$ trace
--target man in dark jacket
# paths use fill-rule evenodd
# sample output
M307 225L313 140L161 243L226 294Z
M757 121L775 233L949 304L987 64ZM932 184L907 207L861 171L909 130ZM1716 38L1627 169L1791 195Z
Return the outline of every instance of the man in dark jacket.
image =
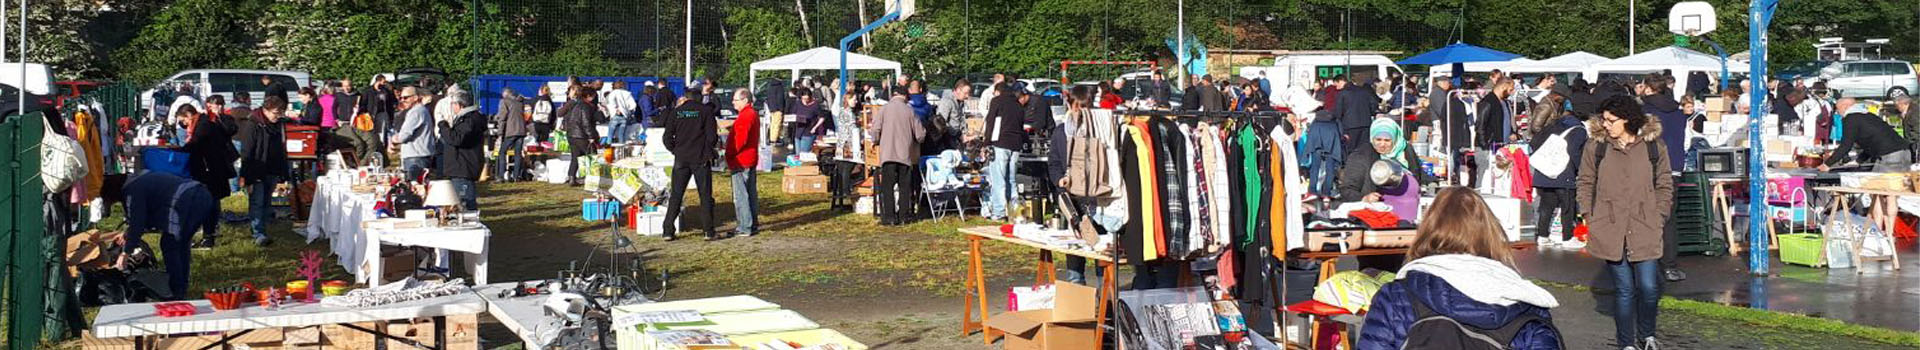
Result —
M384 139L394 128L390 126L396 98L394 92L384 76L376 76L368 91L364 92L358 102L360 112L368 114L372 117L375 127L374 132L378 138Z
M570 160L582 156L596 153L599 136L595 126L605 121L604 114L599 111L594 101L594 93L581 89L573 90L573 95L555 114L564 118L562 128L565 133L569 143ZM567 183L572 187L581 184L577 178L578 161L571 161L569 166Z
M868 129L869 136L876 141L880 155L880 179L877 187L880 222L883 226L904 225L909 219L907 213L914 209L913 190L906 185L916 182L909 179L915 172L920 154L919 145L926 135L926 131L917 119L909 102L909 88L895 86L888 104L883 107Z
M497 151L494 178L506 182L524 177L526 167L525 158L521 156L529 129L528 118L523 97L510 88L503 88L499 109L493 119L494 124L500 129L501 141ZM511 172L507 171L510 163L515 170Z
M682 211L686 189L689 180L694 181L706 214L702 219L706 239L710 241L723 238L715 231L714 199L712 195L711 166L717 155L715 149L718 144L717 124L718 112L709 106L700 102L702 94L691 90L678 101L676 109L665 117L664 144L675 157L671 173L671 185L669 191L669 200L662 226L665 239L669 241L677 239L677 223Z
M448 107L457 109L452 120L441 120L436 122L437 133L441 138L437 172L440 177L451 180L464 210L478 210L477 191L474 182L479 178L485 159L483 149L486 137L486 118L474 104L472 96L464 92L458 92L447 97L453 101Z
M1026 142L1026 133L1023 129L1026 112L1020 101L1022 95L1027 93L1022 89L1017 89L1007 82L994 87L1000 92L989 103L987 119L987 136L993 150L993 158L986 168L987 172L988 196L987 205L983 206L983 215L991 220L1004 220L1007 216L1007 204L1012 194L1013 177L1016 172L1016 164L1017 153Z
M1690 111L1682 111L1679 104L1672 97L1672 92L1664 80L1669 78L1655 76L1642 85L1643 93L1641 97L1645 112L1655 116L1662 127L1660 137L1665 144L1670 162L1670 171L1675 172L1682 171L1686 162L1685 152L1687 121Z
M354 93L350 80L342 80L338 82L338 87L335 91L334 104L333 108L336 114L336 118L342 124L346 124L350 125L360 113L365 111L359 111L361 95Z
M192 254L188 242L193 232L203 223L217 220L218 203L208 193L206 187L195 181L156 171L137 171L131 175L120 174L108 175L104 178L101 197L107 204L124 203L126 242L131 247L145 246L145 240L139 237L148 232L160 232L160 247L168 275L168 286L173 297L183 298L188 294Z
M1155 71L1152 75L1152 83L1149 87L1151 90L1151 96L1156 107L1161 107L1163 108L1170 107L1171 100L1170 99L1172 87L1164 78L1164 76L1159 71Z
M292 99L289 95L292 88L289 84L284 84L276 82L272 79L273 75L261 75L260 80L264 88L263 98L274 96L278 96L284 99Z
M1489 93L1481 98L1477 106L1476 121L1476 131L1474 144L1480 151L1492 150L1509 142L1513 134L1512 121L1512 112L1507 100L1513 92L1513 81L1504 79L1491 81L1489 88Z
M1342 90L1337 100L1336 115L1342 127L1343 141L1343 148L1348 152L1353 152L1367 146L1363 145L1369 142L1367 132L1373 118L1378 114L1379 98L1374 94L1373 83L1369 78Z
M1877 160L1875 171L1889 172L1894 171L1907 171L1907 165L1911 164L1911 143L1898 135L1882 117L1865 112L1854 112L1846 115L1842 122L1843 128L1841 140L1820 168L1824 172L1829 171L1831 166L1843 164L1856 159L1851 153L1857 146L1863 163L1867 160Z
M286 139L281 119L287 107L287 100L276 96L268 98L259 111L255 111L252 116L253 122L244 125L241 151L242 163L240 175L241 183L249 188L249 211L251 218L251 228L256 244L263 247L271 244L271 240L266 234L266 226L270 224L274 215L271 203L273 190L282 179L290 173L290 166L287 159Z
M1210 112L1226 111L1225 98L1212 77L1209 75L1202 75L1199 83L1194 89L1193 95L1198 95L1198 100L1199 106L1188 106L1198 110Z

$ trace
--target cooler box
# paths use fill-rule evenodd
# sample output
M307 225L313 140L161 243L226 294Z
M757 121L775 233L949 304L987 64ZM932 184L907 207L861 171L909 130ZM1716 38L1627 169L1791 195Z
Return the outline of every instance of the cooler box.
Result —
M601 199L583 199L581 204L582 212L582 219L589 221L593 221L612 220L619 216L620 208L620 204L618 201Z
M297 125L290 125L285 127L286 148L289 157L300 158L311 158L316 157L320 144L320 134L319 127L315 126Z
M176 149L155 147L142 150L141 164L143 169L169 174L185 178L191 178L186 170L188 153Z

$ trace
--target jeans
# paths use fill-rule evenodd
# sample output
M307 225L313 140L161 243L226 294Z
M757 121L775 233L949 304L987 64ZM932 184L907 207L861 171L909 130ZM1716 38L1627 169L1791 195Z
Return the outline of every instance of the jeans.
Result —
M280 179L274 177L247 179L249 190L249 211L252 235L256 240L266 238L266 226L271 223L274 215L272 205L272 192Z
M408 181L418 181L424 172L429 169L433 168L431 157L407 157L402 159L401 163L403 171Z
M757 232L757 218L759 202L759 197L757 189L756 173L751 169L733 171L731 175L737 226L736 231L742 234L750 235Z
M1013 150L997 147L993 147L993 158L986 168L987 173L988 195L987 205L983 206L982 216L992 219L1006 219L1008 210L1008 203L1012 194L1012 188L1016 171L1016 156Z
M615 114L610 118L610 122L608 136L612 143L620 143L625 142L629 130L631 126L630 120L630 116L622 114Z
M459 199L464 210L472 211L476 211L480 209L477 200L477 188L473 179L461 178L456 177L454 178L449 178Z
M803 133L795 136L795 147L794 154L811 154L814 141L815 141L815 136L809 133Z
M505 181L523 178L526 171L524 152L525 136L503 136L501 146L496 153L495 178ZM507 171L510 162L513 166L513 171ZM514 154L509 156L509 150Z
M1537 216L1536 225L1536 237L1549 237L1551 230L1551 225L1555 216L1555 209L1559 210L1558 215L1561 225L1561 240L1571 240L1576 222L1575 216L1578 210L1575 198L1575 189L1559 188L1535 188L1541 198L1536 212Z
M1654 336L1659 305L1661 272L1657 261L1647 261L1631 262L1620 261L1606 263L1615 285L1616 301L1614 316L1616 329L1616 340L1620 346L1632 345L1640 339Z
M674 224L677 223L684 205L685 193L689 180L694 181L704 209L707 214L704 219L704 230L710 237L715 235L712 185L709 160L699 160L683 158L679 158L675 160L671 175L671 184L669 192L669 202L666 209L663 225L664 236L668 238L676 237L678 231Z
M879 173L879 179L876 187L878 212L881 224L897 224L904 223L907 217L906 212L910 212L914 206L912 198L907 187L910 183L908 178L912 172L910 166L895 162L884 162L880 168Z

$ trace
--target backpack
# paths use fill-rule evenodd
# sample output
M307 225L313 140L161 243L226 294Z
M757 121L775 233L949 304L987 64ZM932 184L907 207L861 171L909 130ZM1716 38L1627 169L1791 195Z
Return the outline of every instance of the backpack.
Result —
M1430 309L1409 287L1405 291L1415 314L1415 320L1406 333L1406 338L1401 349L1495 350L1509 349L1514 340L1527 325L1538 324L1556 334L1560 333L1549 321L1529 311L1509 320L1498 329L1483 329L1462 323L1449 316L1439 314Z
M1550 177L1557 177L1564 173L1568 164L1573 161L1570 157L1567 140L1567 136L1577 128L1584 130L1584 125L1577 125L1567 129L1560 133L1549 136L1529 157L1529 162L1532 168Z

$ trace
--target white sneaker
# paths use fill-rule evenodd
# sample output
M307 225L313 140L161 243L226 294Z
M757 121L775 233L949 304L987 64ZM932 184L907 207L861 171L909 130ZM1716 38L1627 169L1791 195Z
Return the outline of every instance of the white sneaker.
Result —
M1542 236L1544 237L1537 237L1536 240L1537 245L1541 247L1553 247L1558 245L1558 243L1550 238Z
M1571 250L1575 250L1584 249L1588 245L1584 242L1577 240L1568 240L1560 243L1560 247Z

